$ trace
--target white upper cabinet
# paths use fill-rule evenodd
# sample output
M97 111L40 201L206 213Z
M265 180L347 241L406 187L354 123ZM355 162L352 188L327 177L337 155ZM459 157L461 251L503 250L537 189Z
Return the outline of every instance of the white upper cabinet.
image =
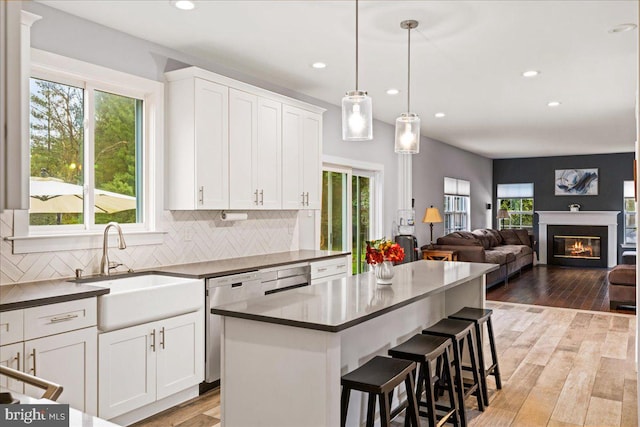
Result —
M230 176L229 180L230 196L230 209L281 209L281 103L230 88L229 101L229 152Z
M220 209L252 210L285 209L320 209L322 130L322 109L290 98L194 67L166 73L168 100L167 183L166 208L171 210Z
M168 124L167 128L168 138L166 162L168 177L165 181L167 190L166 195L166 207L171 210L218 209L227 209L229 204L228 145L228 87L200 78L171 81L168 87Z
M322 115L299 108L285 105L283 109L283 135L282 140L283 158L283 209L321 209L321 181Z

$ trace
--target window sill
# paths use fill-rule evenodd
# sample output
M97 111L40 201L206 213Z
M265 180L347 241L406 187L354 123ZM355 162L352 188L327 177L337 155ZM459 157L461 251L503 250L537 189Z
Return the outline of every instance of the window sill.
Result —
M6 237L5 240L12 241L13 250L12 254L19 254L45 252L52 252L73 250L92 249L102 248L103 240L103 232L95 233L71 234L24 236L18 236ZM136 231L126 232L125 230L124 235L127 246L157 245L163 243L163 239L166 232L158 231ZM117 246L116 233L109 234L109 247Z
M636 244L625 243L620 245L622 249L636 249Z

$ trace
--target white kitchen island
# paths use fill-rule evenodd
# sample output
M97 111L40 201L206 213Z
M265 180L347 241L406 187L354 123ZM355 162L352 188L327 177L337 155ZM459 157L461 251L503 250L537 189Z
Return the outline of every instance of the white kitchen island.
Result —
M495 264L431 261L419 261L396 266L392 285L377 285L372 272L213 308L211 313L223 315L222 336L221 418L223 426L244 427L267 427L340 426L340 376L363 364L376 355L386 355L389 349L464 306L483 307L485 299L485 274L497 268ZM347 425L359 425L364 419L367 399L361 399L361 394L353 392L350 400Z

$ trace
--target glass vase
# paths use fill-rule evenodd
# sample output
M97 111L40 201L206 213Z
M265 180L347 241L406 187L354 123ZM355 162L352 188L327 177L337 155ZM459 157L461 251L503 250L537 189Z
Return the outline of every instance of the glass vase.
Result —
M393 262L385 260L381 263L375 264L374 267L374 272L376 279L377 284L385 284L387 285L392 284L392 280L394 275Z

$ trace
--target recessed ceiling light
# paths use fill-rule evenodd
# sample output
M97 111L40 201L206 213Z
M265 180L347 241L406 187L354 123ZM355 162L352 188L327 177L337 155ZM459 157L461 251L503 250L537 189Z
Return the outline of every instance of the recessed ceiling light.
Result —
M524 77L534 77L540 74L540 72L536 70L529 70L522 73L523 78Z
M625 24L621 24L614 27L609 30L609 33L618 33L625 32L633 30L637 28L637 24L627 23Z
M181 10L192 10L195 8L195 4L193 1L187 0L174 0L170 2L173 5L177 8Z
M442 112L439 112L434 114L434 116L437 118L442 118L446 116L446 114Z
M323 69L327 67L326 63L320 62L316 62L312 64L312 67L316 69Z
M550 107L557 107L561 105L561 102L557 101L551 101L546 104Z
M399 94L399 90L394 88L391 88L386 91L386 93L389 95L395 95Z

